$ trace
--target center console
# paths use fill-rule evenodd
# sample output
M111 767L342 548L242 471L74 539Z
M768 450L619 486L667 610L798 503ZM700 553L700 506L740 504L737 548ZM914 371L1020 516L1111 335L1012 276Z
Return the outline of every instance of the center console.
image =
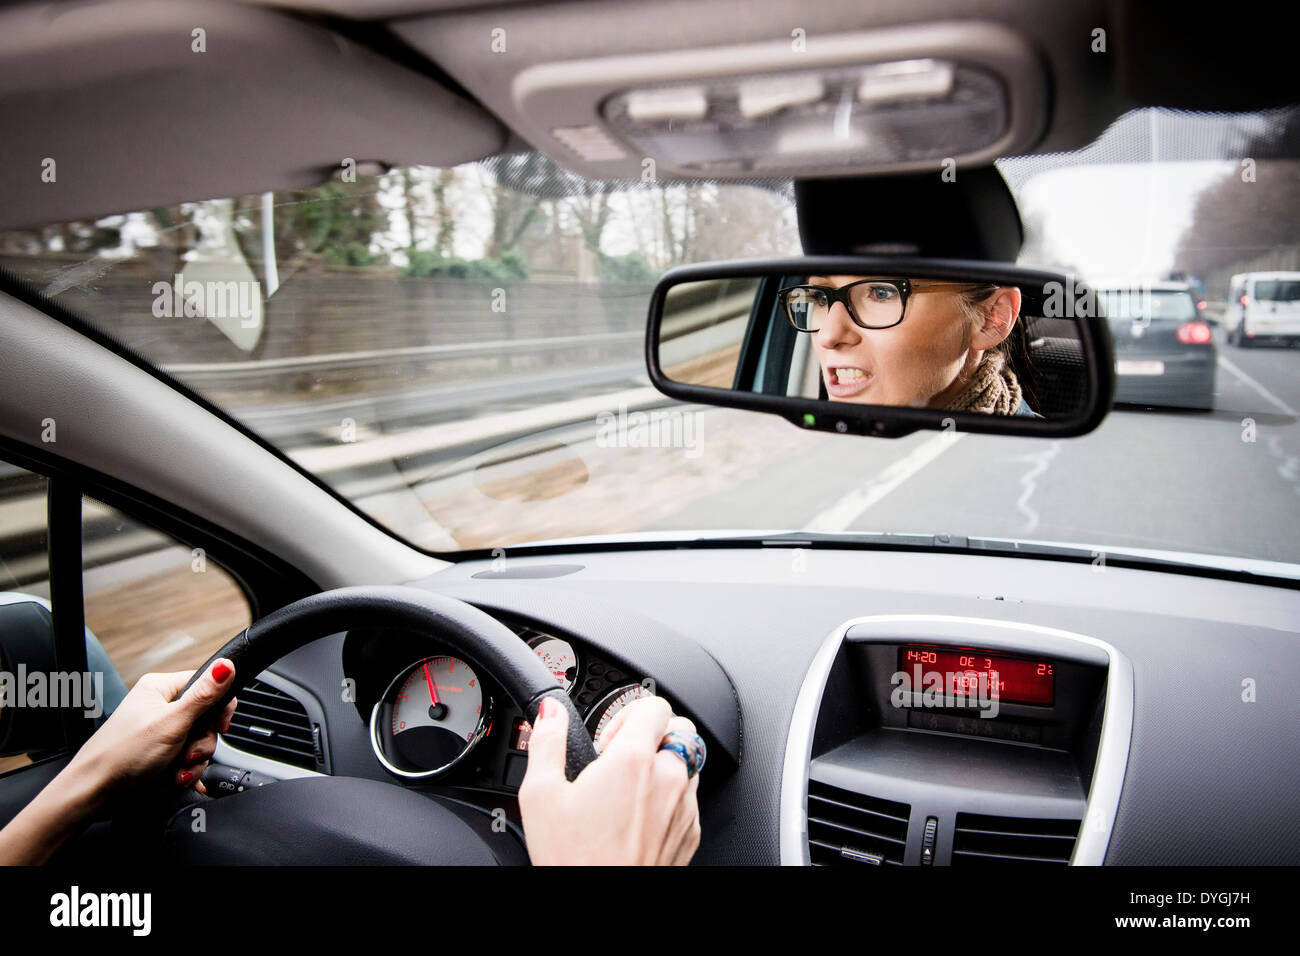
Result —
M1100 864L1104 858L1126 768L1133 709L1132 666L1115 648L1093 637L1025 623L942 616L900 615L858 618L841 624L823 643L799 693L788 738L782 785L781 850L783 863L823 865L1002 865Z

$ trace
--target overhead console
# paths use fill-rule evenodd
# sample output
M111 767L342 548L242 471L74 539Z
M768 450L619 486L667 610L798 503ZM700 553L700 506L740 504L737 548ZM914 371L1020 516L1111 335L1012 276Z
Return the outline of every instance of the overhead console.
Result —
M825 865L1100 864L1104 859L1126 767L1132 721L1133 684L1131 664L1113 647L1093 637L1035 625L970 618L906 615L860 618L841 625L825 640L801 688L789 733L782 786L781 854L783 863Z

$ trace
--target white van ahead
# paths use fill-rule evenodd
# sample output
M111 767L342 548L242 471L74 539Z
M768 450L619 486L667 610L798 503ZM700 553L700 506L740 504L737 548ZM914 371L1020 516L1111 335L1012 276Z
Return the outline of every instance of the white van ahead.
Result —
M1262 341L1280 341L1291 345L1300 344L1300 272L1254 272L1234 275L1231 279L1225 322L1230 343L1244 347Z

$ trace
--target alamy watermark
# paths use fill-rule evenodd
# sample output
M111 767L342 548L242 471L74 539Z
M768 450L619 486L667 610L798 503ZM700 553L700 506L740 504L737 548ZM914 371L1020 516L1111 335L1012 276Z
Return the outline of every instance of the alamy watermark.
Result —
M891 704L897 708L941 708L948 709L965 708L978 709L980 718L992 718L998 716L1001 681L997 670L968 670L964 671L927 669L920 663L915 663L911 672L899 670L891 676Z
M602 448L682 448L686 458L698 458L702 453L702 414L698 411L679 410L629 411L626 405L620 404L617 412L603 411L597 415L596 445Z
M1065 283L1050 281L1043 286L1043 315L1047 318L1075 318L1104 317L1149 322L1151 316L1153 289L1149 282L1109 284L1099 291L1077 279L1073 274L1067 274Z
M253 280L205 281L185 280L183 273L177 273L172 281L156 281L151 288L154 298L152 312L156 318L177 318L181 317L239 319L242 328L256 328L260 320L261 283Z
M51 910L49 918L50 926L58 928L129 928L134 936L148 936L151 932L152 895L148 892L100 892L82 891L78 885L72 885L68 892L54 893L50 899Z
M104 672L60 672L28 671L25 664L19 663L16 672L0 671L0 710L11 708L58 708L81 709L86 718L99 718L103 713L103 690Z

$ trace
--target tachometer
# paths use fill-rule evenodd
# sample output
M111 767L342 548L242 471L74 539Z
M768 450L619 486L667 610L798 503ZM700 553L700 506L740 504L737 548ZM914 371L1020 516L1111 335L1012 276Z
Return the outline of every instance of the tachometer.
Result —
M578 674L578 660L576 652L569 642L549 635L540 635L529 640L528 644L535 652L563 689L567 692L572 688Z
M613 690L596 704L587 720L586 724L598 753L601 749L602 736L615 715L633 701L645 697L652 696L652 692L647 688L639 684L630 684Z
M391 772L411 778L429 777L444 772L465 757L485 734L491 701L484 694L479 677L467 663L455 657L439 656L425 659L398 675L372 711L371 722L372 745L379 760Z

